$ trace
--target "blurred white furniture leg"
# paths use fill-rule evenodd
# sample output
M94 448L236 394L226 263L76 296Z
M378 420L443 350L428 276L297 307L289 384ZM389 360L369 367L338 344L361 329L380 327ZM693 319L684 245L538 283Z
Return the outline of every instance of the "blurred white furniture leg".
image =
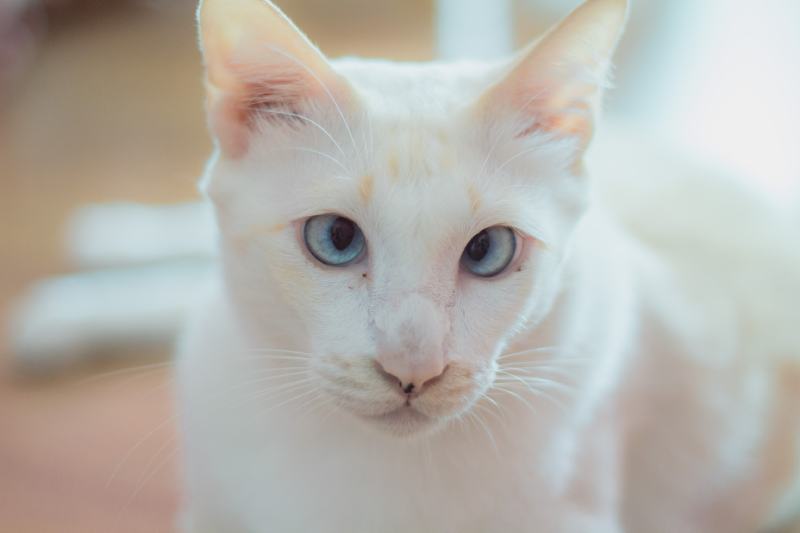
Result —
M199 202L163 206L123 203L92 205L79 209L69 221L67 237L68 252L74 264L79 268L90 268L135 265L184 258L207 258L213 255L215 232L212 214L208 206Z
M447 60L470 59L494 59L509 54L513 48L513 0L437 0L437 46L440 59Z
M209 208L200 202L165 206L148 206L133 204L92 205L78 210L69 223L67 237L68 253L77 267L87 271L44 280L33 286L12 311L10 326L16 365L21 370L43 372L57 369L85 358L95 356L109 357L135 354L142 349L165 346L174 339L182 321L208 280L214 251L215 231Z
M57 370L77 361L94 356L127 355L166 346L173 341L188 310L192 308L210 277L212 263L206 260L176 260L152 265L85 272L48 279L34 286L16 308L11 321L12 345L16 355L16 368L21 371L39 373Z

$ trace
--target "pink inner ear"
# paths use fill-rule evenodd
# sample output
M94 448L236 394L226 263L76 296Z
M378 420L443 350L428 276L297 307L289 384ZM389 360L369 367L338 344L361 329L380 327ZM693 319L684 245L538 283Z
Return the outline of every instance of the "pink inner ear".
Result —
M560 137L570 136L587 138L591 136L592 130L593 115L591 99L595 97L595 91L590 87L585 86L580 88L576 87L565 87L556 92L540 89L529 89L516 95L513 99L518 103L522 115L531 119L525 121L526 127L518 132L516 137L521 138L537 132L545 132Z
M254 0L206 0L201 3L200 24L203 52L207 75L209 122L220 146L228 157L240 157L246 152L253 132L264 123L285 123L297 127L302 121L292 114L305 115L313 108L312 101L327 105L328 91L338 96L345 91L343 84L324 57L280 11L269 2Z
M535 115L533 120L528 127L518 133L515 138L522 138L538 132L544 132L552 134L559 137L585 137L591 133L591 120L589 115L590 110L588 105L583 104L583 108L581 113L577 113L577 105L567 113L557 114L549 114L545 112Z
M291 116L292 113L302 115L303 104L320 95L321 91L314 86L319 83L300 72L288 70L259 78L241 69L237 83L222 91L218 91L209 106L211 126L223 150L228 157L239 158L247 152L250 137L256 128L256 123L259 119L272 124L283 124L298 125L298 119Z
M227 95L209 102L209 116L210 128L216 137L222 151L228 158L237 159L245 155L249 146L249 129L246 124L241 106L234 96Z
M243 95L240 105L242 114L241 118L248 127L252 128L255 119L260 116L269 121L292 121L291 117L265 113L264 111L272 110L287 113L299 113L301 104L315 93L308 84L315 84L314 80L308 80L294 73L285 73L280 76L274 76L264 80L246 82L243 88Z

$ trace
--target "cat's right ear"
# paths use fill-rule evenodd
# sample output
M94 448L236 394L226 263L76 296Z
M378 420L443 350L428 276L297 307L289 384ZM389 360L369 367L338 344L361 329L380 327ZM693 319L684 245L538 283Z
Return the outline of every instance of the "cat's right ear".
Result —
M611 58L627 20L628 0L586 0L559 24L521 53L503 79L492 87L481 99L479 108L491 117L514 118L516 137L520 138L535 134L541 134L559 139L572 140L580 156L591 139L602 93L607 81Z
M207 105L209 126L223 154L231 158L238 158L246 153L258 116L268 116L277 121L291 122L293 116L314 105L346 103L350 94L348 85L331 67L324 56L288 18L268 0L201 0L198 9L198 17L200 40L206 71Z

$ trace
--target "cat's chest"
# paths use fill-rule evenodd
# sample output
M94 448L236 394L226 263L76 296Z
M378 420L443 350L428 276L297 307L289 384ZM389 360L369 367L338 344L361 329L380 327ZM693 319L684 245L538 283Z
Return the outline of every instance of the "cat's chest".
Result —
M388 443L378 436L372 442L348 433L331 419L311 422L289 416L280 416L260 427L240 428L239 434L228 432L229 437L246 439L249 445L237 447L238 452L221 463L207 462L205 466L222 489L228 507L234 506L246 529L270 524L276 531L342 531L342 524L348 524L348 531L417 531L446 532L527 531L532 521L547 526L543 531L570 531L558 521L579 519L572 503L554 495L554 469L542 465L545 455L519 431L519 442L490 441L488 435L471 431L460 441Z

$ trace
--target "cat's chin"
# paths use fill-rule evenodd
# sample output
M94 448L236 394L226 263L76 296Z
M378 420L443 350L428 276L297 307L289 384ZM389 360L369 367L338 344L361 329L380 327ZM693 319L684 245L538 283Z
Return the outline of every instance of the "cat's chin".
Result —
M428 433L440 425L441 420L422 413L413 407L408 405L404 405L386 413L375 415L360 415L359 417L374 427L399 437L409 437L416 436Z

